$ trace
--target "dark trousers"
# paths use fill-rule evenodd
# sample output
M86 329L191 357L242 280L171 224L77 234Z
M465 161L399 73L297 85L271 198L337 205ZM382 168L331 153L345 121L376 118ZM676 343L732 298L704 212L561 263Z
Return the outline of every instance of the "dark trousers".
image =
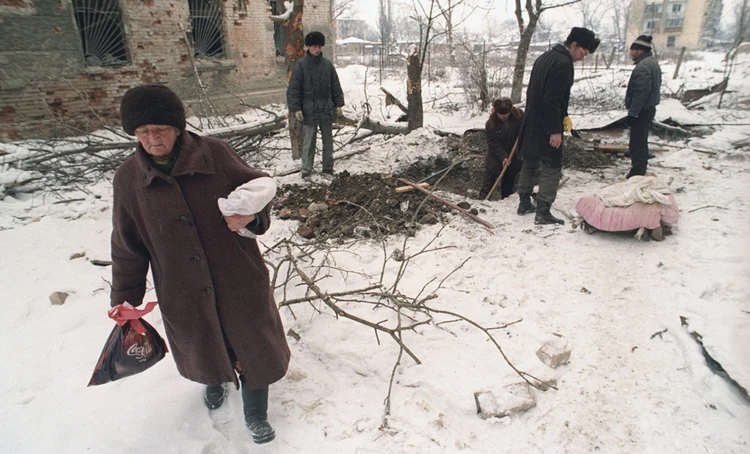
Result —
M502 163L494 157L490 158L485 158L485 167L483 183L479 192L479 199L485 199L502 171ZM506 172L501 181L499 187L501 198L506 198L515 192L515 184L518 173L519 174L522 164L520 160L514 159L510 163ZM493 195L497 193L497 188L496 191Z
M537 196L537 200L549 203L550 205L555 201L559 183L562 173L562 167L550 167L555 164L544 158L539 159L524 159L520 172L520 176L518 190L518 194L531 194L535 183L535 177L538 172L538 179L539 190Z
M632 164L628 177L638 175L645 175L648 162L648 135L650 126L655 116L656 108L648 108L641 111L638 117L628 117L630 128L629 150Z

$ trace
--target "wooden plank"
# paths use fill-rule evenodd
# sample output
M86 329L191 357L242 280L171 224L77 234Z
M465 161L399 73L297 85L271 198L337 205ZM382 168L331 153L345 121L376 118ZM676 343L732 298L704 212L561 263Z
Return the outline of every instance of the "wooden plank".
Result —
M403 186L395 188L395 192L400 193L409 192L414 190L414 186L406 185L408 186ZM421 182L423 183L418 183L417 186L424 188L425 188L429 187L429 183L425 182Z

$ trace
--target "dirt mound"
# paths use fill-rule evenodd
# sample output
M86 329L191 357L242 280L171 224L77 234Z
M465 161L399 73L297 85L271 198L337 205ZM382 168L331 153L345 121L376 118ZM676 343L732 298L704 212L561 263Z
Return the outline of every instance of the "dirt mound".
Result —
M441 222L443 214L451 209L429 197L417 212L425 198L425 194L416 191L397 193L394 189L401 185L393 176L370 173L359 175L352 175L345 171L338 174L330 185L312 182L308 185L284 185L280 189L274 209L281 219L296 219L300 221L299 234L307 238L321 237L328 238L367 238L379 235L401 233L415 233L416 227L413 223L416 212L416 223L433 224Z
M485 130L470 130L464 136L445 139L445 153L436 157L418 159L400 174L395 176L371 173L353 176L347 172L338 173L330 184L312 182L305 185L285 185L281 187L274 208L280 219L296 219L300 221L299 234L306 238L369 238L375 236L402 233L413 234L419 224L432 224L443 221L443 215L452 209L418 191L396 193L395 188L403 185L394 178L401 177L416 183L424 180L431 185L429 189L439 189L457 194L467 198L460 205L474 214L478 214L477 210L471 208L472 199L476 198L483 179L484 167L483 156L486 145ZM612 165L612 159L603 153L586 150L584 142L574 138L566 138L564 168L584 169Z

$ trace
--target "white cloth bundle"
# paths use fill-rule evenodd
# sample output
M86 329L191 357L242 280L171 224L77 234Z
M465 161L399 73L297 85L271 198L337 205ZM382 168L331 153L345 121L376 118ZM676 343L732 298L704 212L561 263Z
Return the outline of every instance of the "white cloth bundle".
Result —
M601 200L606 207L627 207L637 202L646 203L660 203L668 206L672 205L667 194L671 194L671 190L667 182L654 176L634 176L624 181L613 184L601 189L595 196Z
M252 215L261 211L275 196L277 187L274 179L269 177L261 177L252 180L238 187L229 194L227 198L218 198L218 207L224 216L238 215ZM237 232L242 236L256 239L256 235L244 228Z

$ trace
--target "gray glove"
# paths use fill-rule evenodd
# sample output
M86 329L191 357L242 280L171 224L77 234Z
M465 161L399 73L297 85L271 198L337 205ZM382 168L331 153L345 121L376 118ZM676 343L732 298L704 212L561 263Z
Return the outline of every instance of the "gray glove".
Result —
M299 111L295 111L294 114L297 120L301 122L302 120L303 122L304 118L303 114L301 110L297 110Z

